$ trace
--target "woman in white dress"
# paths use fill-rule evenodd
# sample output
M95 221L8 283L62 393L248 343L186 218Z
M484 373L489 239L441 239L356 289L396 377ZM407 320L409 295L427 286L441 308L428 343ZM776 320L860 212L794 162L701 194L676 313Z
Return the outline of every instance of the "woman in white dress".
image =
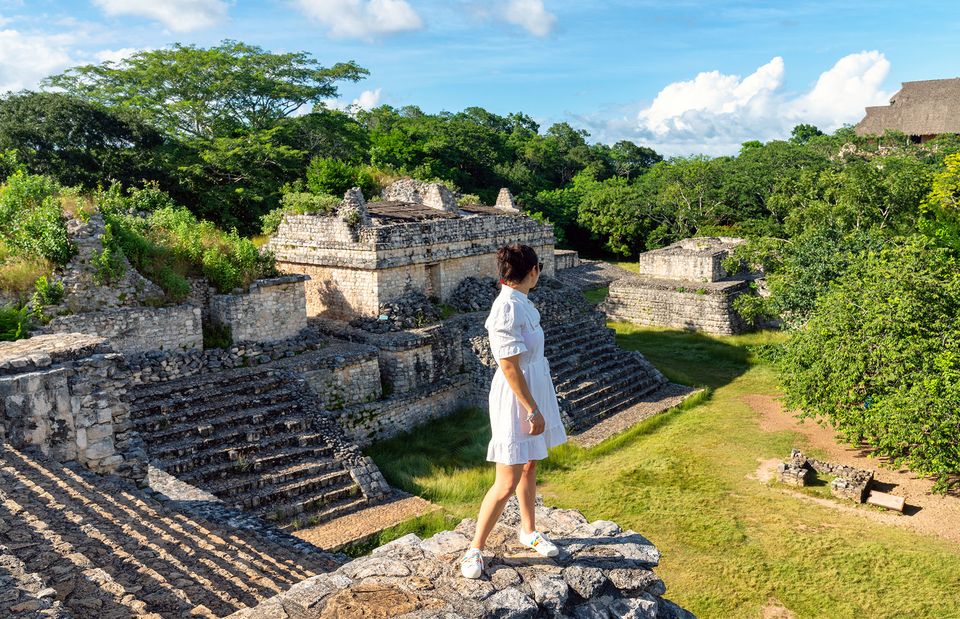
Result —
M544 356L544 336L539 313L527 296L538 281L543 266L532 247L513 243L500 249L498 255L501 289L492 306L486 322L491 348L498 365L489 393L489 411L492 434L486 459L496 463L496 480L484 497L479 513L474 541L461 560L461 573L468 578L479 578L483 570L482 550L509 497L516 491L521 517L518 539L520 543L546 556L557 556L557 547L536 530L534 512L536 489L536 461L547 458L548 449L567 440L547 360Z

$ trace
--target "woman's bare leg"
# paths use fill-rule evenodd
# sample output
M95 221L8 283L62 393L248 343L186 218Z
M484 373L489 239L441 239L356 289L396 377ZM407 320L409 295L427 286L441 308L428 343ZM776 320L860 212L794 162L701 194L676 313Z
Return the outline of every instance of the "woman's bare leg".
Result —
M528 534L535 530L535 508L536 486L536 461L532 460L523 466L521 477L516 489L520 512L521 522L521 529L523 533Z
M472 547L483 549L489 535L500 516L506 503L520 481L524 465L508 465L496 463L496 478L493 485L486 494L482 502L477 520L477 525Z

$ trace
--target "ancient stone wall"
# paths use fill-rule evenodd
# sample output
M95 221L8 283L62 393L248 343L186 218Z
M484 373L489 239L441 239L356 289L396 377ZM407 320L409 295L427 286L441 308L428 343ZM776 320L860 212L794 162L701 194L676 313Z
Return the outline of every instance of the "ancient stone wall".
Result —
M555 269L558 271L564 269L573 268L580 265L580 261L578 252L574 250L554 250L555 262Z
M115 350L124 353L136 353L154 350L173 351L188 351L202 348L203 340L200 309L186 304L172 307L151 308L146 307L113 309L62 316L54 319L42 331L46 333L83 333L102 337L108 340Z
M123 356L111 350L104 339L82 334L50 334L0 345L0 438L17 448L32 447L61 462L78 461L95 472L120 474L139 481L146 475L146 456L140 436L133 430L125 394L128 378L122 368Z
M476 404L464 398L473 392L473 384L469 376L465 374L460 376L446 377L427 387L411 392L396 394L378 401L345 408L337 415L337 423L342 429L346 439L362 447L378 441L385 440L412 429L429 421L443 417L461 408Z
M377 348L370 346L333 342L316 352L292 356L282 361L281 365L293 371L309 385L321 407L328 410L338 410L351 405L379 400L382 396L381 372Z
M695 237L685 239L666 247L641 253L638 260L639 274L660 279L688 280L694 282L713 282L728 276L721 263L736 246L743 243L742 239L730 237Z
M696 283L630 277L617 280L610 284L608 297L599 307L612 320L620 320L642 325L656 325L693 330L700 330L710 333L725 335L743 332L748 327L732 307L733 300L740 295L750 292L749 282L744 280Z
M305 328L307 315L304 280L309 279L303 275L289 275L282 277L258 280L251 284L245 293L213 296L210 301L209 310L210 319L213 324L229 327L233 342L269 342L287 339L295 336Z

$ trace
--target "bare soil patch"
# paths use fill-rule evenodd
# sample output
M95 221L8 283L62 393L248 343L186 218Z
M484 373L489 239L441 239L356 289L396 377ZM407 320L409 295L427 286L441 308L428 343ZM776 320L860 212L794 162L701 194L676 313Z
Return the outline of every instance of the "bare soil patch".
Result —
M917 476L906 469L883 467L883 460L869 457L869 452L862 449L850 447L838 442L831 428L821 426L810 420L797 420L776 398L761 394L747 394L741 398L757 415L760 428L767 432L790 431L798 433L803 437L797 446L802 449L816 448L824 453L827 460L874 471L875 482L882 490L905 498L907 506L904 515L893 512L879 512L872 509L816 497L790 490L784 491L830 507L857 513L876 521L903 527L922 533L935 535L960 544L960 500L956 496L932 494L932 481ZM763 482L775 478L776 466L780 460L763 460L752 476ZM784 459L790 454L783 454Z

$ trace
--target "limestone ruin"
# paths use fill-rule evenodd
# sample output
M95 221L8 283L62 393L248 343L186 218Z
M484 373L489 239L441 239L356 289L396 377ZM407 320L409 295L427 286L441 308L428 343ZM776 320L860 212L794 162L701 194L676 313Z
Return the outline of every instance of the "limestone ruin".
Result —
M697 237L683 240L663 248L645 252L639 256L639 275L632 275L613 281L609 287L609 294L602 306L603 311L612 319L643 325L652 325L704 331L708 333L727 335L743 332L749 327L733 308L733 301L740 295L753 293L751 285L757 277L743 273L727 273L721 264L743 240L730 237Z
M389 187L382 202L366 203L358 191L348 192L334 216L286 216L271 244L288 274L221 296L199 281L185 304L159 308L137 302L59 316L32 338L0 345L0 567L0 580L17 594L0 595L0 614L41 612L44 616L224 616L247 608L282 609L291 616L350 616L349 609L388 577L326 553L288 533L381 505L399 497L361 448L468 406L483 406L494 366L482 322L497 291L495 250L516 240L534 245L548 267L531 297L541 311L550 366L570 435L611 433L677 403L691 390L671 383L639 353L619 349L604 315L576 292L598 275L569 251L561 259L571 278L551 277L555 270L552 232L517 210L508 192L501 192L497 206L459 205L446 187L407 180ZM509 568L518 576L461 587L438 572L449 568L449 557L417 555L432 588L410 575L389 581L390 594L435 610L434 616L530 616L563 609L559 616L607 616L626 608L638 616L686 616L661 598L663 584L646 567L631 563L635 534L587 526L580 515L567 515L555 534L572 536L567 555L553 570L568 584L518 565ZM591 559L573 538L591 547L609 543L618 555L589 574L592 589L577 589ZM88 308L83 295L107 295L79 277L63 303ZM213 326L229 335L230 348L204 348L204 330ZM397 543L389 552L421 552ZM204 553L189 556L184 549L199 544Z

